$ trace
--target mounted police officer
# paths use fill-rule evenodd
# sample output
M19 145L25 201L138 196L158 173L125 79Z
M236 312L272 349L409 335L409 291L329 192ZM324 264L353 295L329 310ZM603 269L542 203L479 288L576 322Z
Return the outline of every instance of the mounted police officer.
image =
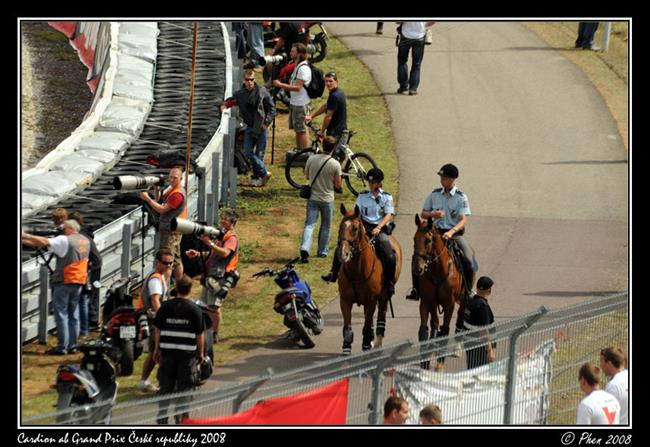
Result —
M358 195L356 203L360 210L363 224L369 237L375 238L376 242L375 246L382 262L386 289L389 297L394 294L396 266L396 257L390 242L389 237L394 227L392 220L394 213L393 200L392 195L382 190L381 188L384 177L383 171L377 168L371 168L366 175L369 183L369 190ZM322 276L323 281L336 282L340 266L338 256L334 256L332 270L326 275Z
M425 220L432 216L436 227L442 234L442 238L446 241L450 239L454 240L462 252L462 257L461 261L466 288L466 292L469 294L473 286L475 272L478 271L478 265L468 244L462 236L467 223L467 218L471 213L467 195L456 186L455 182L459 175L459 169L452 164L444 164L437 173L440 177L441 188L434 189L424 201L421 216ZM413 275L413 286L406 298L410 300L419 300L419 285L417 276Z

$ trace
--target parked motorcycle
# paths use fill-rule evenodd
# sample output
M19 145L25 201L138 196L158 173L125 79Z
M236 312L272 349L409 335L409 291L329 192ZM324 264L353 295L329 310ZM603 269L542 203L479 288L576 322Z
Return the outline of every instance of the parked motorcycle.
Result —
M130 283L140 275L136 272L132 272L129 276L120 278L111 285L107 293L103 311L103 324L101 338L119 349L113 359L116 363L118 375L127 376L132 374L134 361L141 355L150 335L150 330L145 312L134 308L132 302L133 298L128 289Z
M70 364L61 365L57 370L56 387L58 395L57 406L58 411L73 407L76 409L57 415L56 419L57 423L92 424L110 424L111 412L117 394L116 369L112 359L119 349L113 345L101 339L89 341L77 347L83 354L80 367Z
M273 276L276 283L283 290L275 296L273 310L284 316L284 324L290 331L290 337L296 341L301 341L307 349L315 346L313 336L320 334L324 327L324 321L317 304L311 294L311 289L306 281L301 281L294 267L300 258L295 258L285 265L282 269L275 271L267 267L253 275L253 277L268 276Z

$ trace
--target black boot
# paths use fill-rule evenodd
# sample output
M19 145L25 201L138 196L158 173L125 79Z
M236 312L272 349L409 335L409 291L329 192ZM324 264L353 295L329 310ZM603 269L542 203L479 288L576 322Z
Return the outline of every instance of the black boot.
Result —
M419 301L419 296L418 292L415 287L412 287L408 294L406 295L406 299L409 300L415 301Z
M333 258L332 267L330 271L327 275L322 275L321 277L324 281L331 282L336 282L337 280L341 264L339 259L338 258L337 254L335 254Z

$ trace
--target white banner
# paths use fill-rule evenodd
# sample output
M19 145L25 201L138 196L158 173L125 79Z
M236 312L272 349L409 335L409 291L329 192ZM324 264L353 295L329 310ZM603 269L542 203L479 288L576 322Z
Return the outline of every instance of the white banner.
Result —
M419 411L426 405L435 404L441 408L444 424L473 425L479 424L494 425L503 424L504 418L507 359L504 359L472 369L454 373L437 372L420 369L418 365L395 372L395 383L397 394L409 401L410 413L409 424L419 424ZM553 339L542 344L528 353L520 354L517 360L515 402L512 424L529 424L542 425L546 423L549 406L549 391L552 368L552 354L555 349Z

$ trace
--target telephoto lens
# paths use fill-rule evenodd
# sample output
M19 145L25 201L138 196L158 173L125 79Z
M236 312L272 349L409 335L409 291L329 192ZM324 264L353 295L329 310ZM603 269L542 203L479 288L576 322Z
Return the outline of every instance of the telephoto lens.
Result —
M161 182L161 177L157 176L144 176L126 175L124 176L120 176L114 177L112 184L115 189L118 190L124 189L126 190L141 189L145 189L157 184Z
M223 237L224 233L222 230L210 226L204 225L180 218L175 218L171 220L170 227L172 231L177 231L183 234L187 234L195 236L206 234L212 238L218 239Z

